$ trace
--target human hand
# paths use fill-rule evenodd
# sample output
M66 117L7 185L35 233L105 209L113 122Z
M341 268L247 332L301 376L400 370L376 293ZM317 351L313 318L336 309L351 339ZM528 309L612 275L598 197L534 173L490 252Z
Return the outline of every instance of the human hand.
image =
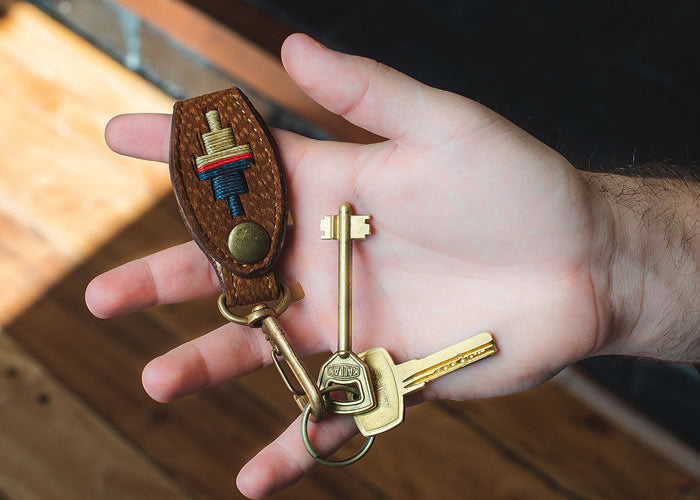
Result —
M287 175L294 226L279 269L283 277L303 284L307 299L289 308L282 319L294 347L303 355L336 349L336 246L319 240L319 217L334 212L340 202L351 201L356 213L372 213L373 236L354 246L353 343L356 352L375 346L386 346L396 363L426 355L484 330L493 332L499 349L498 355L432 382L421 393L423 398L465 399L501 395L526 389L543 382L569 364L600 351L608 344L612 317L607 277L610 253L604 237L609 230L587 183L563 157L489 109L468 99L423 85L376 62L330 51L303 35L293 35L283 45L282 58L288 73L315 101L350 121L389 140L377 144L361 145L312 140L285 131L274 131ZM98 317L111 317L158 304L177 302L220 291L218 279L203 254L192 241L127 264L95 278L86 291L87 306ZM259 332L228 324L153 360L143 371L144 389L156 400L166 402L249 373L270 362L269 345ZM298 421L246 465L238 476L238 486L247 496L262 496L297 480L315 463L302 446ZM119 153L157 161L168 162L170 115L123 115L111 120L106 131L107 144ZM312 438L319 450L333 450L356 431L351 418L331 418L312 428Z

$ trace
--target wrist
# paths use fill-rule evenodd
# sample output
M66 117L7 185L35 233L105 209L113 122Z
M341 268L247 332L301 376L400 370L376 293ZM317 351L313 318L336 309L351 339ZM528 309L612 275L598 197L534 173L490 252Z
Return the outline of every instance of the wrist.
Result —
M697 345L700 318L698 256L697 226L698 214L697 191L689 190L686 182L664 179L648 179L608 174L583 173L591 192L592 208L597 226L593 276L595 287L601 291L602 301L609 312L599 353L647 356L670 360L694 361L700 358L700 350Z

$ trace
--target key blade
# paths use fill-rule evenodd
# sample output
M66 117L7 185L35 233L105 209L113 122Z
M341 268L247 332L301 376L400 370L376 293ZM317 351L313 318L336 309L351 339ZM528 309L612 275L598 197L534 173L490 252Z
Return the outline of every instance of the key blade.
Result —
M421 359L416 359L400 364L396 368L402 384L404 394L412 392L421 388L428 382L492 355L498 351L491 333L485 332L471 337L438 352Z

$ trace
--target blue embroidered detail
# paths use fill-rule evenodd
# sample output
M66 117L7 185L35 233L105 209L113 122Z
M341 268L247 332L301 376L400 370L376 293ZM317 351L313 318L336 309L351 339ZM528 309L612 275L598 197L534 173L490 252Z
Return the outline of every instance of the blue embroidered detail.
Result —
M253 160L249 158L230 163L226 163L212 169L197 173L199 180L211 179L211 183L212 189L215 199L227 199L232 216L241 216L245 214L239 195L249 192L243 170L249 168Z

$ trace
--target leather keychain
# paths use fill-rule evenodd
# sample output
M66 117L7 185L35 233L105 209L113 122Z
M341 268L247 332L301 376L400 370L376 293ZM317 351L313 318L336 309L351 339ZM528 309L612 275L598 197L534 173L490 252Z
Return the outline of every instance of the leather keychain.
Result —
M173 110L170 165L171 179L182 217L193 238L212 264L221 283L222 292L218 303L222 314L232 322L262 328L273 347L272 359L301 409L310 402L312 415L319 420L323 414L323 402L318 390L294 352L276 319L290 303L290 289L276 276L275 267L283 248L289 210L285 175L275 142L262 119L248 98L236 87L176 102ZM279 362L279 357L285 359L303 390L294 388Z
M272 345L272 360L302 411L301 434L304 445L314 459L328 466L345 466L356 462L368 452L377 434L396 426L404 420L403 395L422 387L429 381L494 354L497 350L491 333L480 334L419 360L412 360L396 365L386 349L377 347L356 355L351 350L350 326L352 261L352 240L369 235L368 215L353 215L349 203L342 204L338 215L323 217L321 224L325 239L337 239L339 243L339 308L338 351L323 365L319 380L319 388L302 365L277 320L291 302L290 289L275 275L275 266L282 251L288 217L287 191L283 167L271 134L250 102L238 88L232 88L176 103L173 114L170 167L172 183L183 218L194 239L216 270L223 291L217 303L223 316L234 323L261 328ZM330 460L321 457L312 446L308 433L308 419L320 420L326 412L353 414L360 430L368 439L359 451L346 460ZM279 362L284 359L302 388L295 388ZM347 400L322 399L335 392L346 392Z

